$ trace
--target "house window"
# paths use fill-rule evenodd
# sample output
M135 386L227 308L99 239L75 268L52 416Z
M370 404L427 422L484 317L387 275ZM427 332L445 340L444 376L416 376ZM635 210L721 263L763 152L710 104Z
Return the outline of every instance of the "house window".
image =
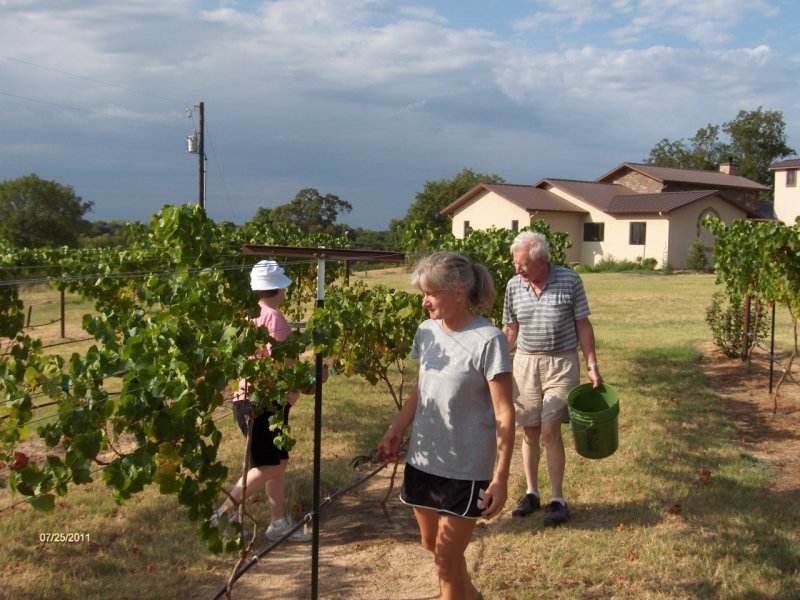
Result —
M796 180L797 170L786 170L786 187L796 187Z
M588 242L600 242L604 241L604 223L584 223L583 237L583 241Z
M463 230L463 237L467 237L468 234L470 230L470 223L469 219L464 221Z
M629 245L644 245L646 240L646 222L631 222L630 224Z
M517 232L519 229L519 221L517 220L512 220L511 223L511 229L513 232Z

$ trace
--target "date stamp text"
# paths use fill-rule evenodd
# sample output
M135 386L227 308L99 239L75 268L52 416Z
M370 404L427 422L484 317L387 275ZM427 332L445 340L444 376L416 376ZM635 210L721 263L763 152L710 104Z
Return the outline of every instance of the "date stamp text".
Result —
M79 532L43 532L39 534L39 543L88 543L91 541L89 533Z

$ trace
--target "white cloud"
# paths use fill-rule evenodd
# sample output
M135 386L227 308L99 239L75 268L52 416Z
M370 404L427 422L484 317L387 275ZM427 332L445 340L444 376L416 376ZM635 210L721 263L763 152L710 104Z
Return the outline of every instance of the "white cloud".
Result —
M630 43L647 37L656 32L664 32L703 45L719 45L730 41L734 38L735 30L743 21L766 14L773 14L776 10L768 0L705 0L701 2L682 0L640 0L636 3L626 3L623 8L624 14L630 17L630 22L615 29L611 35L619 43Z
M299 188L311 186L353 202L352 224L380 227L402 214L426 180L451 177L466 166L522 183L546 176L588 177L611 168L614 160L640 160L660 137L687 137L709 122L718 123L734 117L739 108L785 109L790 137L800 119L796 95L783 70L799 56L776 45L784 38L775 33L773 42L738 43L733 34L756 14L767 19L776 2L739 0L699 2L668 0L549 0L533 19L512 11L502 2L491 3L493 30L486 15L469 22L465 13L447 14L443 4L364 0L279 0L266 2L121 0L117 2L1 1L0 54L19 60L0 60L0 180L33 172L60 178L96 204L97 218L114 218L113 210L141 210L147 197L151 211L168 199L194 199L196 156L186 153L184 142L192 127L182 108L204 100L210 142L209 193L233 197L239 219L249 218L260 204L288 202ZM70 161L51 161L66 147L72 150ZM39 104L7 96L3 92L54 103ZM228 202L215 196L212 210L224 210ZM556 46L549 35L571 30ZM103 192L99 175L117 183ZM769 24L783 33L783 22L774 18ZM125 157L127 172L116 167ZM11 150L51 148L46 152ZM100 194L90 198L81 188Z
M521 31L533 31L551 28L566 28L573 31L578 29L589 22L602 21L610 17L607 10L599 0L547 0L538 4L544 4L544 9L523 18L516 20L513 24L514 28Z

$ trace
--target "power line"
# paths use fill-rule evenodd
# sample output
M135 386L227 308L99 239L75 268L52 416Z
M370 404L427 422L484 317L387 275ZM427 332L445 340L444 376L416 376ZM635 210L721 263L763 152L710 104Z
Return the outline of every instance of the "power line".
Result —
M0 90L0 95L6 96L26 101L53 106L69 110L91 114L133 122L160 127L167 129L184 132L184 129L172 126L139 119L106 113L91 109L72 106L44 100L18 95Z
M3 59L25 65L83 80L122 90L131 93L150 97L177 104L186 105L186 102L135 89L101 80L50 67L8 56L0 55L0 59Z
M234 223L237 219L236 213L232 204L223 173L222 174L221 164L216 153L214 145L210 135L210 129L206 123L205 126L206 132L213 156L214 156L217 169L227 201L231 210Z

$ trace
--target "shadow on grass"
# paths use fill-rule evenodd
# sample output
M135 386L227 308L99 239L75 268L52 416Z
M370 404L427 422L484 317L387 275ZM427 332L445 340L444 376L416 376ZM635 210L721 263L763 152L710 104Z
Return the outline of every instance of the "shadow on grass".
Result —
M727 419L719 399L706 385L698 363L699 355L676 348L642 350L634 357L627 386L645 395L641 408L646 435L637 438L641 445L632 452L636 469L660 482L655 489L674 490L675 497L660 499L666 504L675 503L660 515L647 509L643 520L679 517L700 537L697 547L717 559L752 565L753 570L772 573L781 581L782 590L789 594L774 597L800 598L800 547L797 536L800 525L800 503L796 492L768 492L765 486L774 469L770 463L752 455L740 443L736 430ZM750 418L764 435L786 440L790 437L777 420L750 414ZM617 511L616 507L592 509L605 514ZM760 598L765 596L744 594L737 598ZM642 506L634 510L641 514Z

